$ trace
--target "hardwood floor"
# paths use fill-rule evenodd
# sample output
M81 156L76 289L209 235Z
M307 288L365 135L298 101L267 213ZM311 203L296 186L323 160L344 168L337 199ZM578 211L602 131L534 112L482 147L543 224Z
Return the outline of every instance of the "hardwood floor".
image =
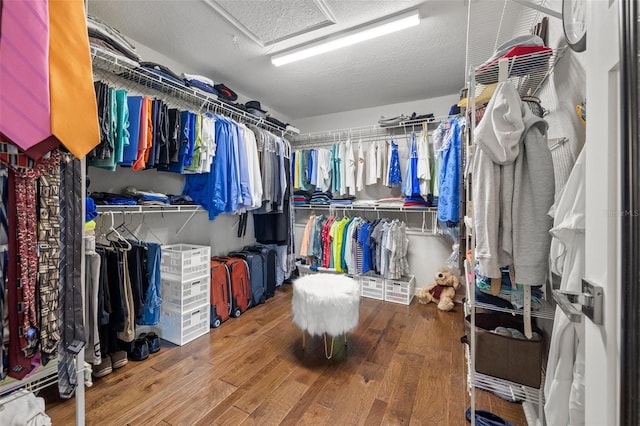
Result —
M415 301L409 306L363 298L361 302L359 327L348 335L347 359L339 361L325 359L322 338L307 339L307 350L302 351L302 333L292 324L290 310L292 285L285 285L265 304L251 309L236 319L231 318L220 327L182 347L162 341L162 350L141 362L129 361L127 365L100 379L95 379L93 387L86 389L86 425L93 425L329 425L466 425L464 413L469 404L465 383L464 348L458 339L463 335L462 307L457 304L454 312L439 312L435 305L420 305ZM525 425L526 421L520 405L507 402L489 393L478 391L477 407L497 414L517 425ZM55 392L45 392L46 411L55 425L74 424L75 400L59 400Z

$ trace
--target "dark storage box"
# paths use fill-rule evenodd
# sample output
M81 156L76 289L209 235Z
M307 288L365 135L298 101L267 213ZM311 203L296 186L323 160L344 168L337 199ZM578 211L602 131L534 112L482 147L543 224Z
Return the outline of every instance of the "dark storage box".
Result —
M524 333L523 317L499 313L476 313L476 339L475 366L477 372L493 376L538 389L541 384L541 378L544 338L542 331L532 323L532 330L537 332L543 339L537 340L523 340L497 334L490 331L500 326L508 328L515 328ZM465 321L465 327L469 344L471 341L471 316L466 316Z

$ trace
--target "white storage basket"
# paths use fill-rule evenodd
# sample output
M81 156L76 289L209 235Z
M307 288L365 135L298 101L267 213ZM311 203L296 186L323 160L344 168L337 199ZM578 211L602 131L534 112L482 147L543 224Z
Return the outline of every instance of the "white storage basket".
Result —
M162 278L162 302L163 306L170 310L181 312L188 311L210 302L210 275L195 279L183 282Z
M210 327L209 319L210 311L210 305L208 303L190 311L180 312L171 310L164 307L161 313L160 320L160 324L161 338L177 345L183 345L199 337L209 333Z
M161 247L162 255L161 268L162 278L183 282L206 276L210 273L210 247L184 244L176 244Z
M361 292L361 296L364 297L371 298L379 300L384 300L384 294L385 288L384 281L381 277L369 276L360 276Z
M406 305L410 305L415 293L415 276L411 275L412 276L402 277L396 280L385 279L385 285L384 300L390 302L398 303Z

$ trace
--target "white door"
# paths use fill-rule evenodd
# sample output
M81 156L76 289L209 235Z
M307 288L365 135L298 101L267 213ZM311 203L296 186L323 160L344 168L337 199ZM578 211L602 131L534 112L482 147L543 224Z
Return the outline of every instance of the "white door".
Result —
M604 323L598 326L585 317L585 417L587 425L600 426L618 424L619 393L618 389L619 349L619 273L618 268L620 211L619 202L619 164L618 160L619 140L619 35L618 0L596 0L587 2L589 7L587 33L587 70L586 87L587 93L586 186L586 243L585 278L594 284L604 287Z

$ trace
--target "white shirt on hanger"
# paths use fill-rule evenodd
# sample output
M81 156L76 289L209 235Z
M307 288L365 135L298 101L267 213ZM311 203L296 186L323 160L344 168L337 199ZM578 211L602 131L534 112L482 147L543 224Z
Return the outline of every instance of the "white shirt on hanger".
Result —
M361 139L358 143L357 169L356 188L357 191L362 191L363 187L364 170L365 162L364 153L362 143Z
M385 150L386 154L385 165L383 180L383 185L385 186L389 186L389 175L391 164L391 155L392 151L390 145L390 143L385 141Z
M343 161L345 169L345 177L344 181L345 185L345 194L356 195L356 185L355 178L356 166L352 144L351 140L349 138L344 144L345 151L343 157L345 160Z
M377 183L377 167L377 142L370 144L366 154L366 162L365 173L366 171L365 185L373 185Z
M417 172L417 176L419 180L420 188L420 193L424 198L429 194L430 190L431 171L430 164L428 139L426 127L421 133L419 140L417 142L417 153L418 157Z
M386 143L383 141L376 141L375 145L376 147L376 175L377 179L383 178L384 167L384 163Z
M252 199L251 209L259 208L262 206L263 188L258 154L256 137L253 131L243 125L241 128L244 137L247 154L250 188Z

